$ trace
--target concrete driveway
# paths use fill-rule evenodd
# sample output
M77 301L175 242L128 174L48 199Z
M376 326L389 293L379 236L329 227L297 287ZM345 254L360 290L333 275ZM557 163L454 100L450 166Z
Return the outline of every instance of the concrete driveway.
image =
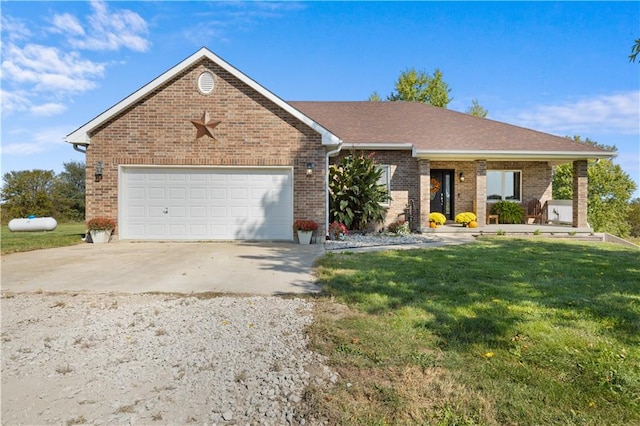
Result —
M284 294L313 292L318 291L312 272L314 261L325 252L323 244L305 245L286 243L252 243L128 242L121 241L107 244L82 244L74 246L6 255L2 256L1 287L3 291L43 291L47 292L72 291L141 293L146 292L168 292L191 293L216 292L250 294Z

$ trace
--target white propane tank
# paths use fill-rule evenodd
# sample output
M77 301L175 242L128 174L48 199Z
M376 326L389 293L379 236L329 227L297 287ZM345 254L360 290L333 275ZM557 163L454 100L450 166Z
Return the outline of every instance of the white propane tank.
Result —
M50 217L44 217L40 218L16 218L11 220L8 225L9 230L15 232L23 232L46 231L50 231L54 230L57 226L57 222L54 218Z

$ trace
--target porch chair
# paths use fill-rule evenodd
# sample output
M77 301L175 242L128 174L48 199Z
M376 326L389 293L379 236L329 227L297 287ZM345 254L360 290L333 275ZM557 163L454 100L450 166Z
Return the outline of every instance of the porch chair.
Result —
M499 215L495 214L490 214L490 210L489 206L487 206L486 213L486 224L488 225L492 223L490 222L495 222L493 223L498 224L499 222ZM473 213L477 215L477 205L475 200L473 200Z
M529 219L533 219L533 224L537 223L542 224L543 222L543 211L542 206L540 202L537 198L535 198L528 202L524 223L527 224L529 223Z

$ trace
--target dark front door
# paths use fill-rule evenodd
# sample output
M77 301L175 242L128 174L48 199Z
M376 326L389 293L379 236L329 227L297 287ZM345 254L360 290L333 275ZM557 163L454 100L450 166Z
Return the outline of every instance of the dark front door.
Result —
M453 216L454 208L453 204L454 200L453 197L454 191L453 184L454 170L431 170L431 189L430 193L431 201L431 212L439 212L445 215L450 220L454 220Z

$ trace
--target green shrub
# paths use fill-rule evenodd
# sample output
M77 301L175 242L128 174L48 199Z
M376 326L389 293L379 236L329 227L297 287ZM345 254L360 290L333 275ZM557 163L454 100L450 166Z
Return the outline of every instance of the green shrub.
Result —
M518 203L509 201L499 201L492 206L491 210L491 214L495 214L499 215L499 223L504 224L519 224L523 223L524 215L523 209Z

